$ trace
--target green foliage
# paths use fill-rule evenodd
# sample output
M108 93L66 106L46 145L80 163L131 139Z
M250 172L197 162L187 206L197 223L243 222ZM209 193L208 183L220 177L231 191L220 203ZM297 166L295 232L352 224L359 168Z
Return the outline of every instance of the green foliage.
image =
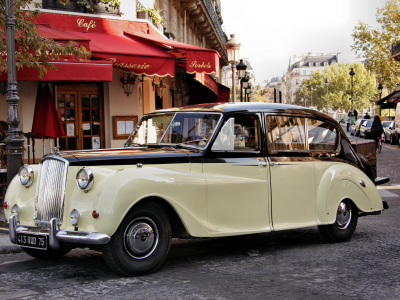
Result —
M58 0L61 4L65 5L72 1L73 2L74 2L80 6L85 7L90 10L93 11L93 9L91 5L90 6L90 2L95 3L102 3L107 5L112 8L118 8L120 5L120 1L118 0Z
M400 0L388 0L383 7L377 9L376 19L379 24L379 28L373 28L360 20L359 23L354 29L352 36L354 40L354 45L352 45L352 49L359 55L366 59L366 68L376 74L377 78L390 90L394 89L396 85L399 81L400 63L395 61L391 56L391 46L399 39L400 31L400 7L399 9Z
M365 69L362 63L357 62L353 64L333 64L326 67L321 74L318 70L308 79L303 80L299 88L296 93L295 103L304 105L303 98L307 101L307 106L311 106L311 92L313 105L320 110L327 108L327 98L329 95L329 107L334 110L341 109L347 111L351 109L351 78L349 74L351 68L353 68L355 73L353 80L354 107L360 111L371 106L372 102L377 100L377 91L375 75ZM327 77L330 81L328 91L325 82Z
M162 8L161 10L152 8L142 8L137 11L147 11L149 15L152 19L155 24L158 25L164 25L165 21L163 17L161 16Z
M34 18L40 14L39 10L29 10L28 6L32 0L14 0L15 34L16 49L15 53L16 59L16 65L18 70L24 67L37 68L42 78L48 69L57 69L50 61L59 59L60 55L75 55L80 58L89 59L92 53L82 46L78 47L76 43L71 41L67 44L58 43L53 40L38 35L36 31L37 27L33 22ZM5 39L0 39L0 53L3 54L0 63L0 72L7 72L7 59L6 54L7 51ZM5 0L0 0L0 35L6 37L5 14ZM40 6L35 2L35 9Z

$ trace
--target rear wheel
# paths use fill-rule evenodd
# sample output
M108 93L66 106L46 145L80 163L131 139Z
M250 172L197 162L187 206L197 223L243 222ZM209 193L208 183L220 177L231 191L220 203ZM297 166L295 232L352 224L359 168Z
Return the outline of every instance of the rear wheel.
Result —
M331 243L342 242L348 241L354 234L357 224L358 218L358 214L357 209L351 201L346 199L341 201L338 206L336 215L336 219L334 224L326 225L319 225L318 228L321 235L326 241Z
M113 236L110 242L102 247L103 257L112 270L120 274L127 276L147 274L151 273L157 270L164 261L169 251L172 239L170 222L164 210L158 205L154 203L148 203L134 208L126 216Z
M39 259L50 259L59 258L67 254L73 248L68 247L61 243L59 249L54 250L54 249L49 248L51 249L44 250L29 248L25 247L21 247L24 252L33 257Z

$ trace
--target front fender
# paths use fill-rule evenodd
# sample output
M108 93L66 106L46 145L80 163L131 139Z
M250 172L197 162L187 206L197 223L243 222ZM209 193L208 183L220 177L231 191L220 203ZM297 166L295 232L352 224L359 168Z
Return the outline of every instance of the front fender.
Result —
M101 193L92 207L100 212L100 216L96 221L95 227L97 232L105 233L109 235L113 235L125 216L134 205L144 198L153 197L158 197L163 199L169 203L175 210L182 221L189 234L193 236L210 236L206 229L207 224L206 189L206 179L203 174L183 170L179 170L151 167L144 167L142 168L132 168L120 171L103 181L103 185Z
M351 165L340 163L331 163L324 171L321 168L316 168L316 173L323 171L319 185L317 185L317 224L330 224L334 222L336 218L336 210L341 200L346 199L350 199L357 207L359 211L368 212L378 211L383 209L383 202L375 185L364 172ZM360 180L364 182L366 186L364 187L360 184Z

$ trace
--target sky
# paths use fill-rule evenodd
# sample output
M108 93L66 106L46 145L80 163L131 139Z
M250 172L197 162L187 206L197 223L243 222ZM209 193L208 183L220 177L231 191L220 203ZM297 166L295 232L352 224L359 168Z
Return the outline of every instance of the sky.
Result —
M240 56L249 58L253 68L257 84L277 76L282 76L283 72L287 70L290 56L296 54L311 52L316 53L339 53L339 62L352 62L356 61L356 54L350 49L353 42L351 35L359 20L375 27L379 26L376 20L376 8L384 6L385 0L245 0L221 0L222 17L224 22L222 27L229 37L234 33L236 39L241 43Z

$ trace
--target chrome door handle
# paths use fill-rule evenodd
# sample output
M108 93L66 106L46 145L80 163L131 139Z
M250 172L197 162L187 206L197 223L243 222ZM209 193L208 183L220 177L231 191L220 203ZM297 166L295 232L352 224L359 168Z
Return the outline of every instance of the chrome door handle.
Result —
M276 163L272 162L271 161L270 166L280 165L280 163Z

